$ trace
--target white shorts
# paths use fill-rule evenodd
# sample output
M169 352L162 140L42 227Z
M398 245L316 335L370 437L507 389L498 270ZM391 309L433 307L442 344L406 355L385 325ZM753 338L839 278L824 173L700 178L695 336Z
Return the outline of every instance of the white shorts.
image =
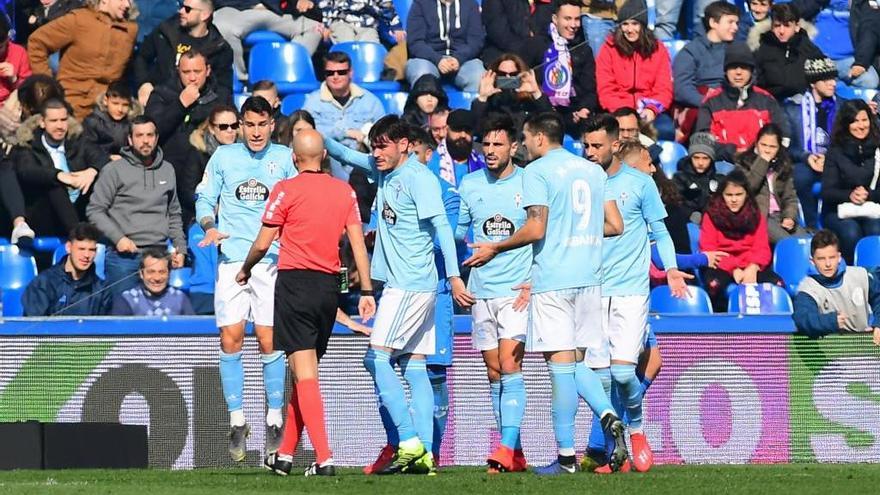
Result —
M602 323L604 331L604 339L591 339L586 342L586 364L592 368L602 368L609 367L612 360L638 363L640 355L645 345L647 334L647 321L649 301L648 296L642 295L635 296L622 296L602 297Z
M266 326L273 326L275 281L277 274L277 265L268 263L259 263L252 268L250 278L247 285L241 286L234 280L242 266L243 262L219 263L214 297L216 324L220 327L238 324L244 321L253 321L255 325Z
M513 340L525 343L528 324L528 310L517 311L513 309L513 304L516 299L516 296L487 299L477 299L472 309L473 324L472 333L473 347L481 352L498 348L498 340L503 339Z
M436 292L412 292L394 288L384 288L376 314L370 339L370 345L390 348L395 350L394 355L413 354L433 355L436 351L435 334L435 314Z
M581 335L588 332L601 331L600 321L601 299L599 286L586 287L545 292L531 295L529 309L529 322L526 346L528 352L549 352L575 350L582 339Z

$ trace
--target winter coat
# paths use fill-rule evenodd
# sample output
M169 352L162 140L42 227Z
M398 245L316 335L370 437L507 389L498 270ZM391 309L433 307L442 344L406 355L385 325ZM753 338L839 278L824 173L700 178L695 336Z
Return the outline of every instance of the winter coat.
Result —
M788 150L789 154L795 163L805 163L809 154L804 148L804 136L803 138L804 124L802 110L803 97L797 95L785 101L783 107L792 130ZM826 117L825 122L819 121L817 116L817 125L826 132L830 139L831 131L832 133L833 122L828 122ZM846 99L834 96L835 106L838 112L844 100Z
M623 107L638 109L644 106L651 109L658 115L669 109L672 103L673 87L670 57L665 45L657 40L655 51L646 59L637 51L629 57L624 56L617 48L612 34L606 40L600 49L596 63L596 78L600 106L611 113ZM642 102L646 99L653 102Z
M809 88L804 69L805 61L809 59L825 58L819 47L812 43L805 32L802 30L795 33L793 37L786 43L781 43L772 31L760 35L761 43L755 55L758 71L758 85L780 100L802 93Z
M495 113L507 114L513 120L516 129L522 129L523 123L529 115L546 112L552 112L553 108L546 94L542 93L540 98L536 100L531 95L521 98L517 93L507 90L490 96L485 103L476 98L471 103L471 111L474 117L475 121L479 122L490 114Z
M32 72L25 48L13 42L9 41L7 45L7 53L6 58L2 61L12 64L15 77L14 81L6 77L0 78L0 103L4 102L10 95L14 91L20 86L25 79L31 76Z
M192 132L189 138L190 150L189 157L186 161L187 166L180 168L177 178L178 184L178 198L181 205L183 224L186 228L195 217L195 190L203 176L209 159L219 145L215 138L207 130L201 126Z
M373 28L378 30L379 26L386 26L393 30L403 29L400 23L394 4L391 0L319 0L318 5L322 12L324 25L329 26L336 22L342 22L348 25L364 28Z
M853 138L849 138L840 145L832 145L826 155L825 166L822 176L822 188L823 212L832 213L837 211L837 206L841 203L850 201L849 195L857 186L862 186L870 191L868 200L880 203L880 186L872 191L870 187L873 178L875 166L875 154L878 144L865 141L858 141Z
M847 314L850 325L855 326L853 320L866 320L871 327L880 326L880 277L876 269L870 270L860 267L847 267L841 263L836 274L828 278L818 273L811 273L806 276L833 293L854 294L861 291L863 297L851 298L848 303L856 307L860 306L864 312L862 315L849 314L846 308L839 308L836 304L820 307L819 302L808 292L810 283L805 278L798 287L798 291L793 301L794 310L792 317L798 331L813 339L844 331L839 328L837 317L841 311ZM857 281L863 277L858 276L861 270L867 283L859 288ZM855 313L855 308L849 310ZM864 331L864 327L857 330Z
M553 10L553 0L537 0L531 6L529 0L483 0L482 5L482 20L486 33L485 43L481 57L485 65L489 65L501 55L507 53L513 53L522 57L525 52L525 44L528 39L541 30L546 28L552 20Z
M107 155L118 154L123 147L128 146L128 139L131 119L143 113L143 108L136 100L132 99L130 108L127 117L120 121L114 121L107 112L103 99L104 93L98 97L94 110L83 122L83 130L84 138L93 145L99 148Z
M743 154L737 162L737 166L745 173L749 187L749 196L754 197L763 215L767 216L769 210L771 190L768 180L768 173L777 160L772 163L751 154ZM781 218L797 219L799 203L794 185L792 171L788 172L787 177L783 177L777 172L774 177L772 192L779 207Z
M109 315L112 303L112 292L106 289L106 283L97 276L94 263L83 275L79 280L75 280L65 269L68 256L65 256L59 263L41 272L27 287L22 297L22 304L25 316L94 316Z
M285 0L218 0L214 2L215 7L215 11L227 7L242 11L251 9L260 4L272 12L278 15L290 15L295 19L302 16L320 23L322 22L322 13L317 2L313 2L313 7L304 13L300 13L296 8L297 2Z
M724 65L726 42L712 43L703 35L697 35L694 39L685 45L678 53L673 61L674 101L679 104L690 107L699 107L703 100L703 95L698 88L702 87L715 88L721 85L725 78Z
M700 175L694 169L690 157L686 156L677 163L678 171L674 174L673 179L684 200L683 205L688 211L688 216L695 212L703 212L710 198L717 190L721 177L717 173L714 161L712 161L708 169Z
M485 34L478 6L475 0L455 0L447 4L440 0L414 0L410 9L407 24L407 48L410 59L425 59L436 65L443 56L453 56L462 66L470 60L478 58L483 48ZM442 11L443 18L442 24L439 16Z
M138 87L145 83L151 83L154 87L178 77L177 70L177 63L181 54L190 49L196 49L205 55L214 79L231 93L232 89L232 64L233 56L231 48L213 24L208 24L208 34L200 39L191 36L179 26L178 15L174 16L166 20L142 42L133 62L134 78Z
M859 5L853 7L851 14L851 20L855 17L859 20L854 28L852 40L854 45L855 53L855 58L854 65L858 65L866 68L870 68L877 57L880 53L880 8L872 8L865 2L853 2Z
M599 108L597 92L595 59L589 44L584 42L582 29L575 38L569 42L570 53L572 61L572 88L574 92L569 107L557 107L556 109L567 115L584 108L594 112ZM525 60L528 66L534 67L544 64L544 55L553 43L548 31L549 23L525 43ZM535 70L537 83L542 86L544 79L543 65L541 69Z
M28 55L34 73L51 74L48 62L49 54L62 51L57 79L65 91L65 98L73 107L75 116L81 120L90 113L97 96L108 88L109 84L122 78L132 54L138 29L134 20L114 21L105 13L88 8L79 8L45 25L32 34L28 41Z
M754 24L750 29L747 36L744 40L752 51L756 52L761 45L761 39L764 34L770 32L772 28L771 18L768 17ZM802 32L806 34L811 41L819 35L819 30L811 23L801 18L798 24ZM739 30L737 33L737 41L739 41Z
M307 111L314 117L317 130L326 136L340 142L355 150L359 144L353 139L346 136L346 131L353 129L360 130L366 135L372 125L386 114L382 103L375 95L355 84L351 84L351 93L348 102L343 106L334 98L327 87L326 83L322 83L320 88L307 95L302 108Z
M56 0L52 5L46 8L39 2L32 2L32 7L25 10L24 16L27 24L16 22L17 39L25 43L31 33L43 25L66 14L71 11L83 6L83 0Z
M582 15L588 15L603 19L614 20L618 20L618 12L626 2L626 0L582 0L583 7L581 7Z
M420 127L428 127L428 115L421 111L418 106L416 100L423 95L432 95L438 99L437 108L448 107L448 97L445 91L442 87L440 79L430 74L422 75L413 85L405 102L402 117L403 119L412 125Z
M731 273L737 268L743 269L754 263L764 270L770 265L771 257L766 216L760 215L759 223L755 231L739 239L731 239L727 237L715 226L709 214L705 214L702 218L700 233L699 252L720 251L730 254L718 261L718 269Z
M125 291L114 298L111 311L111 315L128 316L164 316L195 315L187 294L177 288L169 286L159 294L152 294L142 284Z

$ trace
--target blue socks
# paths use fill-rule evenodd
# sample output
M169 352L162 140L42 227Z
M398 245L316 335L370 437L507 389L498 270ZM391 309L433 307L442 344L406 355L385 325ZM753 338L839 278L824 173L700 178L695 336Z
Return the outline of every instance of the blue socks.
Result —
M433 453L435 460L440 458L440 453L443 437L444 436L448 417L449 395L447 383L447 367L440 365L428 365L427 370L433 393L434 414L433 417Z
M641 381L641 390L643 398L644 396L651 385L653 380L650 379L642 376Z
M575 421L578 405L578 392L575 377L575 363L555 363L549 362L548 366L550 374L552 393L552 416L555 434L559 450L559 455L565 457L575 455L574 444Z
M397 449L399 442L398 433L393 421L390 416L386 407L379 402L379 412L383 427L386 433L386 438L387 444ZM376 390L377 398L379 393L377 388Z
M575 364L575 375L577 387L577 394L585 400L594 413L596 415L601 417L605 412L613 409L608 397L602 376L588 367L584 361Z
M432 451L433 447L434 423L434 394L427 371L426 364L424 359L415 360L408 355L401 357L399 361L403 376L410 388L412 418L416 433L428 451Z
M502 385L500 381L489 381L492 408L497 430L501 433L501 397Z
M381 404L385 407L392 424L396 430L400 441L407 441L417 436L408 408L404 389L390 362L390 353L370 348L365 355L363 362L365 367L372 375ZM430 383L428 387L430 392Z
M284 406L284 388L287 371L287 364L282 351L276 351L269 354L261 354L261 359L263 370L264 389L266 393L268 408L280 411ZM280 423L274 426L282 426Z
M229 412L237 411L241 411L243 406L244 371L242 361L242 351L228 354L221 350L220 355L220 361L219 365L223 392Z
M520 449L520 427L525 410L526 400L526 392L523 377L521 373L508 374L503 375L501 381L501 394L500 398L501 418L501 444L512 449Z
M629 420L629 427L633 430L637 431L641 430L642 424L642 385L636 375L636 364L611 364L611 374L618 393L621 404L625 409Z

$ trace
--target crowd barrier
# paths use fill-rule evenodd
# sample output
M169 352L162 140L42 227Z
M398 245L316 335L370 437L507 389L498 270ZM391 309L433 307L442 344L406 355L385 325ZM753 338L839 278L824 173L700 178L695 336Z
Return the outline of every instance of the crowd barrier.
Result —
M880 352L868 335L833 336L816 342L794 334L790 316L652 316L663 357L663 370L649 390L645 403L646 432L658 463L880 462ZM226 448L227 414L220 387L216 330L212 318L184 317L167 319L8 319L0 325L0 422L28 420L71 422L109 421L148 426L150 466L162 469L230 466ZM371 381L361 363L368 339L337 328L320 368L329 434L336 462L342 465L363 465L372 460L385 442ZM456 317L454 364L449 373L450 406L441 464L481 465L498 440L490 407L487 381L479 353L471 349L468 317ZM541 465L556 455L550 418L550 386L545 366L538 355L528 355L523 366L529 402L523 424L523 445L530 463ZM263 440L264 396L255 341L249 338L245 350L245 414L252 427L246 464L259 465ZM577 420L578 450L585 444L589 423L588 409L582 404ZM306 439L295 462L304 466L314 454Z

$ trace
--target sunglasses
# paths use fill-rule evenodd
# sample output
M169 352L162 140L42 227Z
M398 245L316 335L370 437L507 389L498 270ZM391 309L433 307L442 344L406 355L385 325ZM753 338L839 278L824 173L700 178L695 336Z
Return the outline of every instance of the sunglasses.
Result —
M186 14L190 13L194 10L202 10L191 6L180 3L179 5L179 9L183 9Z
M496 71L497 76L508 77L518 77L520 73L516 72L510 72Z
M349 73L350 69L342 69L340 70L325 70L325 75L328 76L338 75L341 76L347 75Z
M230 124L225 123L217 124L213 124L221 131L225 131L229 129L236 130L238 130L240 126L239 122L235 122Z

